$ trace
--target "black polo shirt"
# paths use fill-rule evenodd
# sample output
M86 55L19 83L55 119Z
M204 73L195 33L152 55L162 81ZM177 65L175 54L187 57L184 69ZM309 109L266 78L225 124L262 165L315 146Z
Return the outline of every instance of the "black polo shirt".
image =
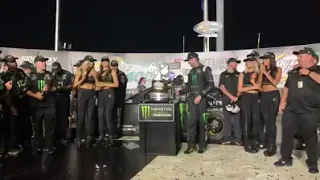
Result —
M238 77L240 73L237 71L235 71L231 73L226 70L220 74L219 86L220 88L220 85L224 85L228 92L234 96L236 96L238 91ZM231 101L230 98L223 94L223 101Z
M287 109L287 110L291 111L295 113L302 114L314 112L314 111L319 110L320 106L320 86L316 81L312 80L310 76L304 76L299 74L299 72L300 68L297 68L288 73L288 78L284 86L288 88ZM320 74L320 67L318 66L314 66L309 69L312 71Z
M72 88L71 88L73 77L73 76L70 72L65 70L61 70L61 72L53 75L53 84L56 88L59 95L64 95L69 96L71 92Z
M45 85L50 85L48 86L53 87L53 76L51 72L47 71L46 71L43 73L32 72L26 84L27 88L34 93L38 92L42 92ZM54 98L55 92L47 91L49 92L43 92L44 94L44 99L42 100L41 101L35 98L30 98L30 101L32 108L38 109L36 108L54 108L55 106L55 102Z

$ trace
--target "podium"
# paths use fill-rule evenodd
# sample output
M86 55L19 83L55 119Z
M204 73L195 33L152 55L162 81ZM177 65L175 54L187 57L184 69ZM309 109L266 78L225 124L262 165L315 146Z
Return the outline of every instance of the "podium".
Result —
M139 132L140 140L140 148L142 153L150 155L156 155L173 156L177 155L181 147L180 132L179 107L178 103L143 103L138 105L138 115L140 134Z

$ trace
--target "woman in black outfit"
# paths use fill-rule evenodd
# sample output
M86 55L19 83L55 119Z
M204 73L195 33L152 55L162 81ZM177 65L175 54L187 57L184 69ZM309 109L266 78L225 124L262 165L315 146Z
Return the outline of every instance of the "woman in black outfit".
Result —
M257 81L258 79L258 73L257 62L255 58L250 57L244 60L246 67L245 71L239 75L238 86L238 92L241 93L241 101L240 101L243 118L243 123L242 121L243 129L243 140L244 146L246 151L250 153L254 153L258 152L257 141L259 137L260 123L260 111L259 96L259 92L260 86Z
M112 112L114 107L115 101L115 93L114 88L118 88L119 84L117 73L115 70L111 70L110 67L110 62L109 58L105 57L101 58L101 63L99 77L98 87L100 90L98 93L98 118L99 124L98 122L99 135L98 142L102 142L102 140L106 139L111 145L113 142L113 137L115 134L115 122L113 122L112 117Z
M280 93L277 87L281 79L282 73L282 69L276 66L275 53L269 52L262 56L263 62L260 66L260 72L259 81L261 84L261 95L260 100L262 116L264 123L266 127L267 150L263 151L265 156L272 156L276 154L277 147L276 144L276 137L277 133L276 124L276 118L277 118L280 99Z
M77 112L77 119L76 124L77 122L76 128L77 138L76 142L79 149L81 146L81 132L84 124L85 124L86 146L89 147L92 140L92 136L93 122L92 120L95 108L95 92L96 84L98 81L98 75L94 68L94 63L96 60L91 56L86 56L83 60L83 62L80 68L77 72L75 76L75 81L73 85L73 89L78 89L77 94L77 108L76 106Z

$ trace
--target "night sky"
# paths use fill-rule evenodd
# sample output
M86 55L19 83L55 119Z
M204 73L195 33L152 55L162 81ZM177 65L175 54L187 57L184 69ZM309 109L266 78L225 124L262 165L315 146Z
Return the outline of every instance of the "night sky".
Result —
M202 41L193 30L193 26L203 19L200 0L101 0L62 0L61 13L60 40L73 43L73 50L103 52L182 52L182 37L186 36L186 51L202 51ZM231 50L252 48L256 47L258 33L261 32L261 47L294 45L320 42L320 25L319 0L225 0L225 49ZM0 46L39 49L54 49L55 0L1 0ZM209 20L215 20L215 0L209 0ZM211 50L215 51L215 45L212 40Z

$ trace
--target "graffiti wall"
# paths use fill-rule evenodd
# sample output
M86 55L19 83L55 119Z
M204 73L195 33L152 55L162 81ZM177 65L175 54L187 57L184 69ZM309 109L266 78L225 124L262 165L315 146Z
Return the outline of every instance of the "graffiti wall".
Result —
M98 60L95 65L96 69L98 70L100 65L99 61L103 56L107 56L112 60L118 60L119 68L127 74L128 78L128 89L135 89L141 76L147 78L147 86L150 86L151 80L163 66L169 65L170 77L174 77L181 74L186 78L190 68L189 64L183 61L186 57L188 53L103 53L81 52L71 51L73 52L64 51L58 52L46 50L35 50L11 48L0 48L3 52L2 56L9 54L18 57L18 65L24 61L28 61L33 62L34 56L41 55L49 58L48 67L50 71L52 62L58 61L65 69L74 72L73 64L87 55L91 55ZM228 58L233 57L240 59L244 59L253 49L232 51L199 53L201 63L212 68L212 71L216 84L218 84L220 73L226 69L226 62ZM292 46L260 49L256 50L261 54L271 51L275 53L277 57L277 65L283 69L283 78L279 86L282 87L287 77L287 72L292 69L293 65L296 64L296 56L292 55L293 51L298 50L305 46L312 47L320 54L320 44L309 44L311 45ZM244 71L244 62L238 65L238 71Z

